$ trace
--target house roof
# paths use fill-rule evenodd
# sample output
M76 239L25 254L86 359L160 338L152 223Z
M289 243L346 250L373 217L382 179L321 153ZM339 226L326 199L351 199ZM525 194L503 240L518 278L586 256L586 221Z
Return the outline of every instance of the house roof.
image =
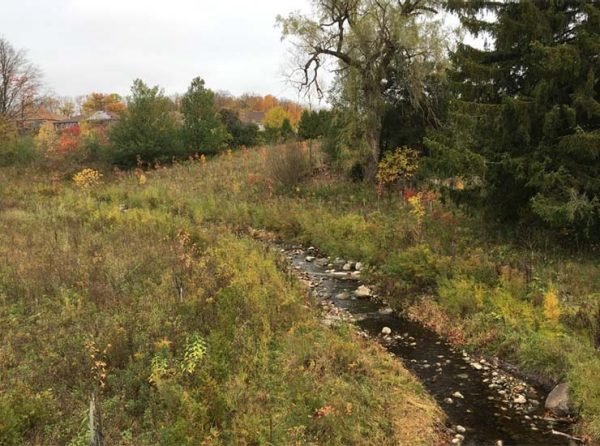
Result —
M241 114L240 118L243 122L248 123L250 123L261 124L264 118L266 113L262 111L246 111Z
M65 119L65 117L59 114L52 112L45 108L41 107L28 114L25 118L20 121L59 121Z
M82 115L78 115L68 118L62 119L56 122L58 124L70 124L75 123L75 124L80 122L84 119Z
M111 120L116 119L116 116L110 113L103 111L96 111L85 119L87 121L107 121Z

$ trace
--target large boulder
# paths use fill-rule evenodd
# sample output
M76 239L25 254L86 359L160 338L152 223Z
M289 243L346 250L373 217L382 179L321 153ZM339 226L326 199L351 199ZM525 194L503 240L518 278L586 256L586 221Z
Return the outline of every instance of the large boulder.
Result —
M566 416L572 413L572 406L569 394L569 388L567 383L561 383L554 388L550 393L546 399L545 404L545 408L553 413L559 417Z

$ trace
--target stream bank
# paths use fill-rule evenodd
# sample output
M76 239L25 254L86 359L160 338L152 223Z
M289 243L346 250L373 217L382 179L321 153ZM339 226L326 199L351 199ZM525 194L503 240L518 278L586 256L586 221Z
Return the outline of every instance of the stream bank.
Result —
M316 250L294 247L281 249L298 275L310 289L324 311L323 323L329 325L344 321L350 321L356 324L361 335L376 339L383 345L420 379L426 389L437 401L448 417L448 428L453 437L452 444L473 445L573 445L578 443L556 432L569 434L572 425L566 420L546 416L544 408L545 391L537 385L520 378L504 370L498 362L472 356L456 347L430 330L395 313L388 307L378 301L372 291L360 282L360 265L318 257Z

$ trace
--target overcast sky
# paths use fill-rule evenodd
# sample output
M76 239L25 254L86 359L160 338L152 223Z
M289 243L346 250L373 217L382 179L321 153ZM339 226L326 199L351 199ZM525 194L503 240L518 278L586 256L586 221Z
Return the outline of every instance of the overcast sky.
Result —
M297 99L297 93L285 84L284 74L287 50L275 25L276 15L308 7L308 0L12 0L3 0L0 15L0 34L16 48L28 50L29 59L41 68L48 87L59 96L78 96L94 91L127 94L133 79L140 78L152 85L159 84L170 94L184 92L194 76L201 76L212 90L226 90L237 95L244 93L272 94Z

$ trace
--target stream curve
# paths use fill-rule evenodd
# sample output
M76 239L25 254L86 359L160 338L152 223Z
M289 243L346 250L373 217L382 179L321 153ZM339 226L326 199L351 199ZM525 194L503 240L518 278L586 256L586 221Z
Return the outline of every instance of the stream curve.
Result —
M469 446L492 445L498 446L569 445L578 444L563 436L552 434L553 430L566 433L570 432L571 427L568 421L545 416L544 405L545 392L533 384L520 379L501 369L498 365L460 350L432 331L395 313L389 308L373 299L360 299L355 296L360 284L360 272L343 271L338 261L336 266L329 263L330 259L314 257L314 249L308 252L300 247L281 249L300 278L305 281L324 310L324 323L332 324L339 320L349 320L355 323L363 336L377 339L415 375L447 414L448 428L453 437L452 444Z

